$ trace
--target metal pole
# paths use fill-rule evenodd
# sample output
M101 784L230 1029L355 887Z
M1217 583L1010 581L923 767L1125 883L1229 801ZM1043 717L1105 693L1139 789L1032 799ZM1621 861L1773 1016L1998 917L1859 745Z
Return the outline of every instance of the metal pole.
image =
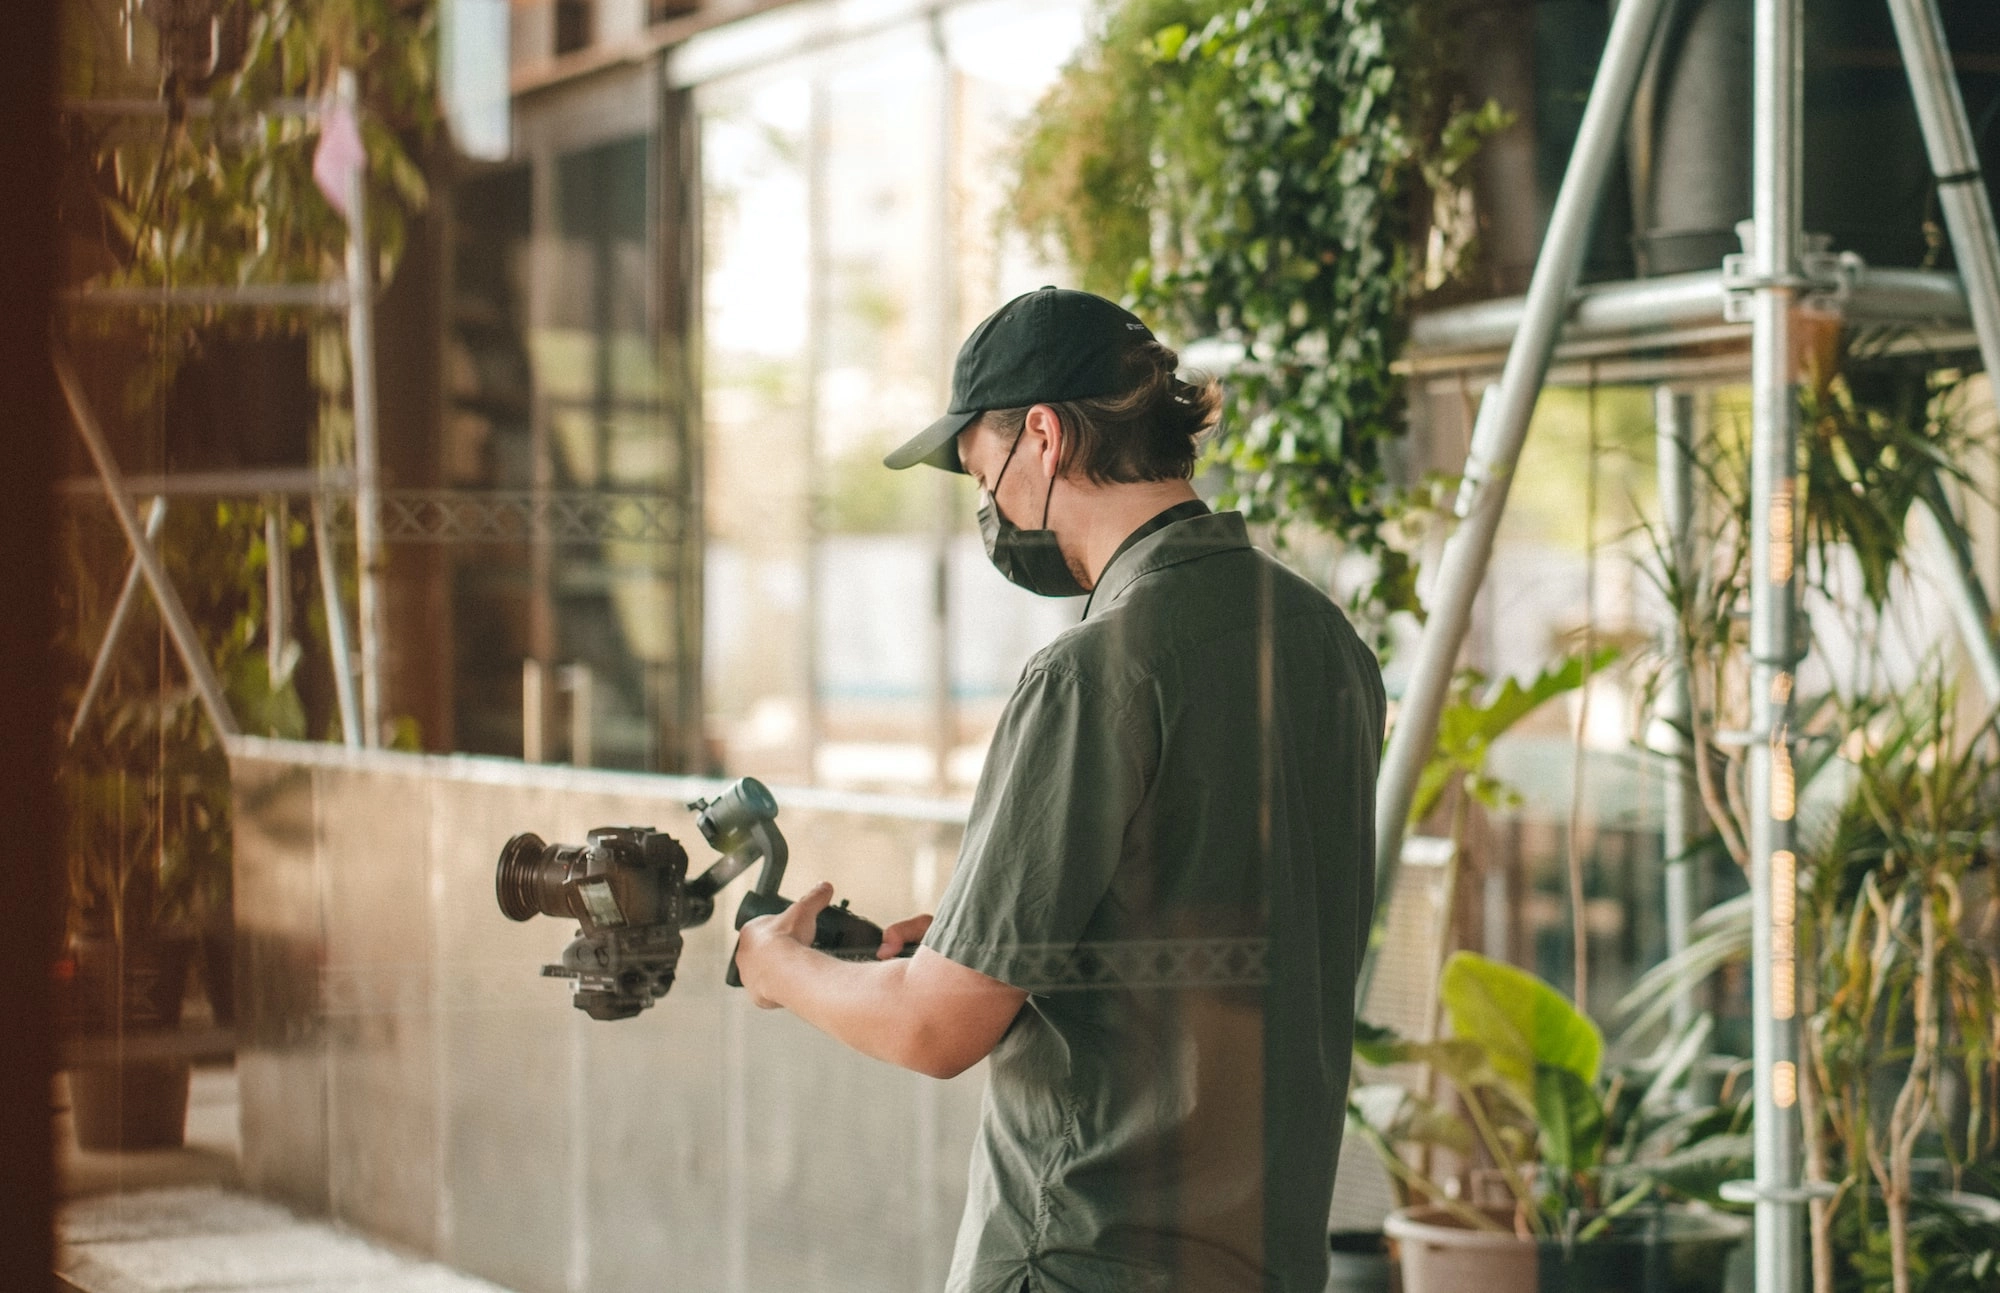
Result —
M594 767L594 728L596 711L594 676L590 664L579 662L562 667L563 684L570 696L569 729L569 763L576 767Z
M1987 373L2000 380L2000 237L1961 91L1955 76L1936 0L1888 0L1948 231Z
M1500 383L1480 406L1456 511L1462 520L1445 544L1429 615L1379 775L1376 809L1376 893L1385 905L1392 890L1407 818L1421 772L1430 753L1456 661L1487 566L1516 463L1587 248L1587 239L1607 174L1621 144L1624 125L1663 7L1663 0L1624 0L1615 11L1602 60L1589 97L1573 154L1560 187ZM1369 971L1365 965L1360 986L1365 993Z
M311 504L315 550L333 664L336 697L341 718L343 743L351 749L361 745L361 723L354 682L355 671L338 577L337 563L323 497L315 494Z
M1680 649L1680 627L1677 621L1668 631L1672 634L1662 678L1658 713L1661 729L1653 745L1670 759L1664 782L1663 826L1665 930L1669 957L1685 952L1697 902L1694 866L1686 854L1700 832L1699 799L1687 761L1692 751L1689 736L1692 714L1692 696ZM1657 475L1668 578L1683 587L1695 577L1696 562L1693 451L1695 431L1695 396L1664 386L1655 390ZM1670 1018L1676 1034L1691 1025L1697 1013L1695 985L1685 983L1676 988Z
M225 694L200 644L199 636L136 515L118 469L74 371L66 357L58 353L51 358L78 433L84 441L103 482L106 495L132 549L134 557L154 595L170 635L213 726L220 735L232 736L240 733Z
M361 673L361 742L371 749L380 743L383 716L382 659L385 630L381 579L383 571L372 277L366 218L366 162L350 175L346 264L348 295L348 329L356 482L356 516L358 580L358 625ZM341 71L338 91L358 120L360 109L353 71Z
M1795 786L1791 755L1791 698L1797 657L1796 469L1798 398L1793 345L1793 313L1798 301L1801 206L1802 0L1756 0L1753 42L1754 69L1753 227L1748 246L1752 267L1752 405L1749 754L1747 772L1747 825L1753 908L1752 948L1754 1111L1755 1286L1759 1293L1795 1293L1803 1287L1805 1222L1797 1099L1799 1044L1796 1016L1796 865L1794 847Z
M292 651L289 636L291 617L291 584L288 540L289 522L289 502L282 494L265 499L267 650L268 682L273 689L279 687L290 672Z
M549 714L548 679L549 667L541 661L531 657L523 659L522 693L523 697L523 762L538 763L548 761L547 731Z
M104 638L94 658L92 669L69 731L67 740L72 746L87 721L109 672L110 663L136 600L143 574L136 557L130 566L107 624ZM167 512L167 499L156 495L151 504L145 526L145 537L149 545L157 540Z
M807 329L806 333L803 466L805 471L803 552L804 576L801 677L805 775L808 785L819 781L818 759L824 736L820 660L823 577L821 568L825 479L820 450L821 386L830 326L829 201L827 166L831 144L830 95L826 72L815 72L810 80L808 131L805 164L807 223Z

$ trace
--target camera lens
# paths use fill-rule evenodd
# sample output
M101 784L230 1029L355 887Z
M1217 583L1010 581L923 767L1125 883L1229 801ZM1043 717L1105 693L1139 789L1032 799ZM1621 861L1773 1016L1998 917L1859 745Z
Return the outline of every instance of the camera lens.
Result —
M550 845L533 833L521 833L509 840L500 854L496 874L496 893L502 913L514 921L525 921L538 914L561 917L572 914L562 886L569 877L571 866L581 851L572 846Z

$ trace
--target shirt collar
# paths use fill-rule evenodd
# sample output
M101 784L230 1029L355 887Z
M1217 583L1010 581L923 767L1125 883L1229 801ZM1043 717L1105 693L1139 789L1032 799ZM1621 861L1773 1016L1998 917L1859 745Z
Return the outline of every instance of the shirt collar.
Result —
M1197 499L1168 509L1131 535L1102 570L1083 611L1087 619L1100 596L1110 606L1140 577L1177 564L1219 552L1248 548L1250 544L1244 520L1238 512L1211 513Z

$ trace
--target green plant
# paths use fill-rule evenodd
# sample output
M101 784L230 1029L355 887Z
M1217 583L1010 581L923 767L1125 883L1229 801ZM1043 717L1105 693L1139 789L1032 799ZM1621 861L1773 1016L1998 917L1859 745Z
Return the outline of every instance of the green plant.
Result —
M1525 685L1510 676L1493 685L1480 670L1464 669L1455 674L1431 756L1423 767L1409 817L1413 824L1428 816L1456 778L1470 798L1491 808L1511 807L1519 799L1513 790L1488 772L1488 759L1495 742L1545 703L1584 685L1587 673L1607 669L1622 654L1617 647L1603 647L1587 657L1581 653L1567 656L1545 669Z
M1464 1118L1451 1105L1399 1087L1362 1087L1351 1104L1351 1123L1368 1139L1408 1199L1420 1196L1477 1229L1507 1229L1464 1200L1469 1193L1411 1165L1404 1155L1445 1150L1463 1169L1482 1162L1498 1177L1514 1209L1517 1232L1584 1243L1604 1234L1640 1205L1663 1196L1704 1197L1715 1180L1737 1171L1747 1150L1745 1100L1701 1107L1683 1097L1711 1026L1705 1018L1629 1072L1606 1071L1602 1033L1556 990L1526 971L1460 951L1447 964L1438 989L1450 1024L1450 1037L1432 1042L1409 1041L1379 1029L1363 1028L1356 1055L1371 1065L1427 1065L1449 1084Z
M1101 31L1039 108L1027 132L1013 207L1025 225L1059 243L1088 284L1123 292L1178 337L1217 337L1241 345L1211 461L1226 469L1226 495L1253 520L1314 525L1376 560L1378 573L1360 600L1372 617L1418 609L1411 561L1382 535L1414 502L1391 478L1387 449L1403 432L1401 383L1392 367L1412 295L1448 281L1467 240L1458 176L1485 137L1507 122L1496 106L1460 103L1450 67L1456 51L1442 0L1127 1L1107 7Z
M1877 1202L1886 1225L1891 1285L1898 1293L1914 1288L1912 1207L1920 1192L1914 1156L1927 1145L1958 1170L1993 1161L2000 1144L1993 1087L2000 1050L2000 970L1964 909L1968 885L1979 872L1992 875L2000 820L2000 747L1989 717L1967 732L1961 724L1954 692L1939 676L1917 688L1859 710L1850 721L1864 735L1854 756L1855 785L1800 898L1821 937L1805 951L1808 1138L1818 1146L1818 1176L1838 1183L1833 1203L1815 1210L1815 1242L1829 1261L1835 1220L1842 1207L1855 1210L1867 1235ZM1940 1095L1949 1080L1964 1092L1962 1117L1948 1117Z
M1912 1195L1908 1231L1904 1239L1902 1260L1911 1287L1943 1291L1991 1288L2000 1283L2000 1222L1990 1213L1971 1212L1963 1201L1929 1191ZM1895 1287L1897 1270L1896 1241L1891 1232L1864 1229L1854 1239L1854 1270L1865 1288Z
M226 753L190 685L184 681L150 599L142 598L114 651L103 691L74 741L64 740L57 774L64 801L70 932L127 940L157 929L195 930L229 909L231 864L230 782ZM227 627L208 647L232 709L247 732L296 738L305 734L305 714L290 673L272 677L264 633L264 580L269 560L296 560L304 532L296 528L276 555L266 549L262 509L222 505L171 515L161 545L170 576L196 622ZM68 717L81 698L84 678L108 628L110 593L126 555L121 535L73 515L66 537L70 576L60 585L65 613L58 645Z
M216 285L324 281L342 277L348 224L319 191L311 170L322 126L318 117L268 111L277 100L322 100L331 94L341 71L355 72L365 153L368 233L378 279L386 285L405 248L410 223L429 198L419 158L436 132L435 5L426 0L237 0L226 8L240 17L241 53L232 71L197 84L176 68L148 14L164 10L95 0L66 0L61 78L65 95L78 100L159 98L159 117L66 114L61 219L72 235L69 260L72 276L108 285ZM345 346L340 316L279 311L151 308L123 320L105 313L76 317L69 326L127 333L136 321L152 362L135 369L136 403L154 405L162 398L181 360L212 330L312 332L311 374L321 396L318 456L329 464L351 460Z
M1991 1244L1993 1226L1940 1199L1921 1171L1920 1154L1943 1164L1944 1184L1962 1187L1991 1172L1999 1152L2000 967L1988 941L2000 908L1994 840L2000 827L2000 740L1989 717L1967 726L1953 690L1936 667L1919 686L1829 706L1847 741L1800 768L1802 796L1823 783L1839 795L1828 822L1802 833L1799 848L1799 1010L1804 1022L1800 1104L1810 1179L1829 1183L1836 1193L1811 1209L1817 1293L1955 1291ZM1620 1006L1628 1041L1655 1031L1673 992L1749 955L1751 912L1747 896L1713 909L1697 922L1687 951L1643 975Z

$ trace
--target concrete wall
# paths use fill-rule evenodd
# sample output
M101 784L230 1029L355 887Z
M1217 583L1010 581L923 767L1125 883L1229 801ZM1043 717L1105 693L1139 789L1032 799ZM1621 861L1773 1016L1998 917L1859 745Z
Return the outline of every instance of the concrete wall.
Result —
M684 803L719 783L249 739L232 743L243 1174L250 1187L526 1293L640 1290L933 1290L940 1287L960 1209L984 1068L943 1084L857 1057L780 1012L760 1012L722 983L738 881L710 926L691 931L671 996L633 1021L594 1022L569 1006L568 983L538 976L574 931L566 921L508 922L495 905L493 872L500 845L518 830L575 842L593 825L651 824L681 838L696 869L710 859ZM829 878L859 912L882 921L930 908L949 874L963 813L941 802L779 789L780 824L792 846L786 893Z

